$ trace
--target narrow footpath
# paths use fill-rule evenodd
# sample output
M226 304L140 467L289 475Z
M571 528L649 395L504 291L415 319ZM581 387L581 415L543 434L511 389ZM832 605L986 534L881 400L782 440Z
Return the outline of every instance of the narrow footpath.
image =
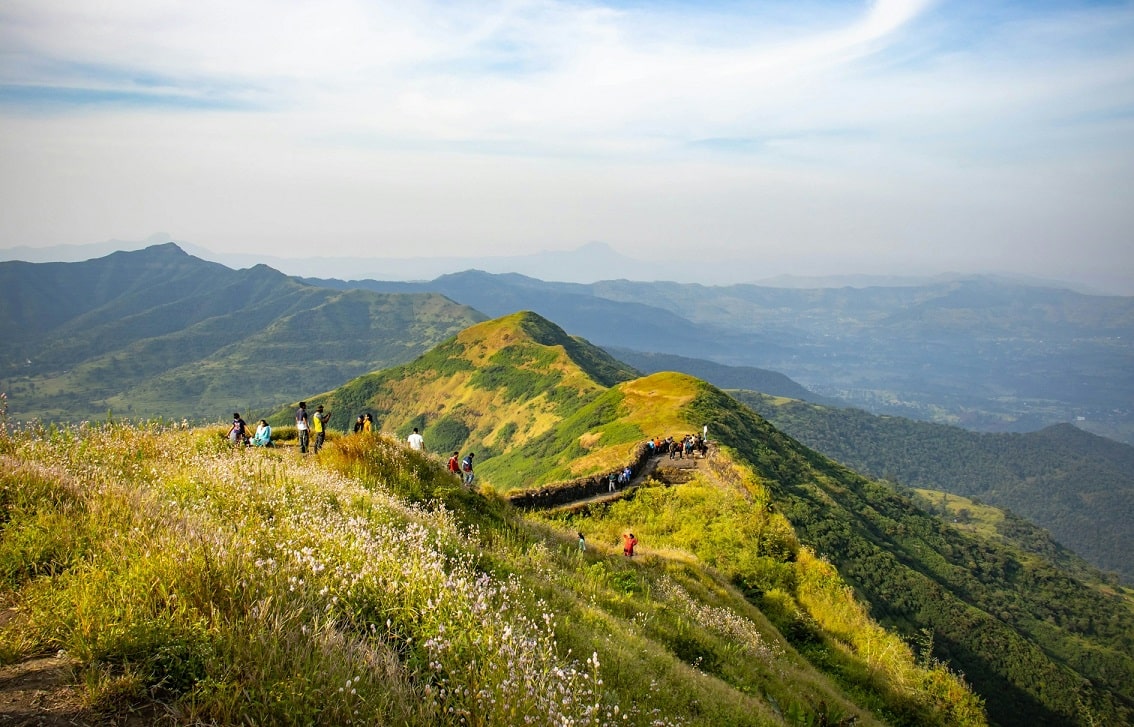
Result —
M658 475L655 479L659 479L668 484L675 484L686 481L691 477L691 471L698 468L699 462L713 456L716 450L715 445L709 444L707 455L682 458L670 458L668 453L654 455L645 460L639 470L628 483L611 492L607 491L548 507L529 507L547 512L571 512L599 504L615 501L629 496L649 478Z

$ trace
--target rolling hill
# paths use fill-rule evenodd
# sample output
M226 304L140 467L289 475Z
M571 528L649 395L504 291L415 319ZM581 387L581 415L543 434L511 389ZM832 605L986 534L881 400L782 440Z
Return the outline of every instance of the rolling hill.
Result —
M0 330L7 344L0 358L0 374L13 417L73 421L114 413L127 416L214 419L235 411L267 410L308 390L327 390L360 373L410 360L436 343L484 316L435 294L400 295L324 289L306 285L262 265L237 271L189 256L171 243L79 263L0 263Z
M847 609L866 608L876 621L922 647L924 659L941 659L960 671L986 703L990 719L999 724L1127 722L1134 707L1134 621L1128 596L1102 584L1087 582L1033 553L949 527L888 486L864 478L800 444L715 387L683 374L657 373L643 378L533 313L521 313L476 325L409 364L362 377L310 401L353 412L372 410L384 430L402 433L421 426L433 451L477 450L481 480L502 491L553 485L557 481L617 469L630 460L644 438L696 432L707 424L719 453L687 482L641 489L616 504L550 517L548 522L567 531L588 530L611 536L630 523L645 543L693 556L723 574L761 608L788 642L818 668L897 723L916 723L928 705L904 701L876 680L881 665L872 661L871 626L850 623ZM828 562L830 582L815 577Z

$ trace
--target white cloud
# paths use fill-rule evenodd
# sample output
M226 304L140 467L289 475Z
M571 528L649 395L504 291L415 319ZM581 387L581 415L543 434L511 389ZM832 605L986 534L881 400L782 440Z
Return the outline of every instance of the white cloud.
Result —
M650 6L523 0L496 3L366 2L361 0L220 2L8 0L0 10L0 246L141 237L161 228L198 244L278 251L319 238L323 249L358 255L388 244L381 254L570 247L599 238L630 254L695 244L721 255L754 255L804 266L859 261L871 270L915 264L960 267L1014 259L1059 270L1091 247L1112 267L1130 265L1120 245L1132 221L1113 191L1130 186L1134 111L1134 10L1129 6L934 3L926 0L881 0L850 5L815 1Z

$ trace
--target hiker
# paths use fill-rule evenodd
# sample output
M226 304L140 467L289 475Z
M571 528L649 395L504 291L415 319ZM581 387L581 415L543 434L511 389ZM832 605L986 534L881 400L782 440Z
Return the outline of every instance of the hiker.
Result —
M314 450L316 454L320 451L325 441L326 429L327 422L331 416L330 412L324 413L324 406L319 404L313 417L313 428L315 435L315 439Z
M459 478L461 478L459 455L459 451L454 451L448 462L448 471L454 474Z
M624 468L620 476L619 482L624 485L629 484L632 478L632 468L628 465L624 467Z
M633 533L623 533L624 547L623 552L626 557L633 557L634 553L634 549L638 542Z
M231 443L236 444L248 444L248 434L246 422L241 418L239 413L234 412L232 425L228 433L228 437Z
M369 433L372 431L373 423L372 417L370 413L366 413L363 423L363 430L365 433Z
M409 435L408 440L409 445L412 449L420 452L424 452L424 440L417 427L414 427L412 433Z
M271 447L271 428L265 420L261 419L258 424L255 434L252 439L252 445L260 447Z
M464 484L471 486L474 479L473 460L475 453L470 453L461 461L461 469L464 474Z
M614 472L610 472L608 479L608 492L615 492L617 488L616 489L617 474Z
M359 414L354 425L353 432L357 434L363 431L364 425L364 418L363 414Z
M584 535L582 532L578 532L578 547L580 551L586 551L586 543Z
M300 401L295 416L297 433L299 441L300 453L306 455L309 441L309 420L306 408L306 402Z

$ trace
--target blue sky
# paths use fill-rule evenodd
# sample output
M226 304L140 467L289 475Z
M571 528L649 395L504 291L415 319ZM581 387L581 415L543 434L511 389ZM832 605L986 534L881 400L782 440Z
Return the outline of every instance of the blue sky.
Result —
M705 262L696 268L675 261L675 278L725 283L780 274L1010 272L1083 281L1134 292L1134 3L883 0L876 2L448 2L107 0L97 3L7 0L0 5L0 248L143 239L158 231L207 248L294 257L317 255L394 257L515 255L534 250L568 250L599 240L630 257L689 255Z

